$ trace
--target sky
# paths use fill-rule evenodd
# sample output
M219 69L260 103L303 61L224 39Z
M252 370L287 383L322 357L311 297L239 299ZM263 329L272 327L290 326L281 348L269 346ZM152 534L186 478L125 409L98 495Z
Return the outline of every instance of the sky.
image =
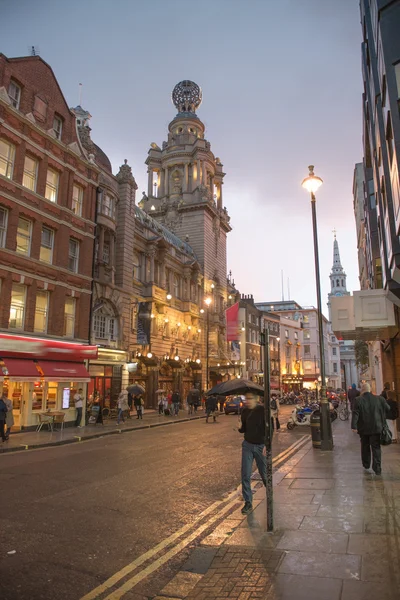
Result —
M225 174L223 195L233 229L228 238L228 270L232 270L236 286L243 294L253 294L257 301L274 301L282 299L281 272L284 280L284 297L288 300L288 279L291 299L308 306L316 302L311 211L309 197L301 185L311 163L324 182L317 195L320 259L324 313L329 286L329 275L333 260L333 228L336 230L349 291L359 289L352 188L354 163L362 161L361 93L362 89L360 58L361 33L358 0L204 0L195 3L185 0L83 0L0 0L0 51L10 57L27 55L32 44L39 49L40 56L51 65L70 106L79 104L79 83L82 83L82 106L91 113L92 138L109 156L115 173L126 158L138 183L138 201L147 187L146 158L151 141L160 145L166 139L168 124L177 113L170 100L173 87L181 80L190 79L201 85L204 101L196 113L206 126L206 136L215 155L221 158Z

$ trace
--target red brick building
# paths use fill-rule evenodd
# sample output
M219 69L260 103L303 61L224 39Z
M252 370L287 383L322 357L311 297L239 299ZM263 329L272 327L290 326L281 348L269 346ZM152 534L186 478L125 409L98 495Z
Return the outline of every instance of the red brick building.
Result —
M77 132L75 115L69 109L52 69L38 56L9 59L0 53L0 283L1 287L0 332L20 336L88 344L91 300L96 197L99 169L81 144ZM24 363L7 365L7 350L0 339L0 365L5 376L3 383L4 389L13 400L17 424L28 426L37 423L35 412L64 407L67 411L67 420L72 420L75 412L71 401L70 410L66 408L67 400L61 397L69 376L72 392L83 380L82 371L76 371L76 380L72 382L74 371L70 364L69 375L58 369L59 379L49 368L48 377L40 366L38 380L24 372ZM68 362L73 363L73 355L68 355L68 343L65 347Z

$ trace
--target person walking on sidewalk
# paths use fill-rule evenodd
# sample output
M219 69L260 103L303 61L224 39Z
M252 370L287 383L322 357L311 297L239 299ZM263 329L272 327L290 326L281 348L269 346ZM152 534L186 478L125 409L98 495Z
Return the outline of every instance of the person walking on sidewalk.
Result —
M6 439L8 440L11 432L11 429L14 424L13 407L13 403L11 399L10 399L5 395L4 394L3 399L7 408L5 423L7 427L6 435Z
M6 416L8 411L7 406L5 401L7 400L7 395L5 394L4 393L0 399L0 435L3 442L7 440L5 433L5 428Z
M212 413L213 419L213 421L216 422L217 399L215 395L213 395L206 398L206 422L207 424Z
M75 424L75 427L81 428L81 424L83 407L83 392L82 388L79 388L78 392L74 395L74 402L77 413Z
M180 401L181 400L180 395L178 390L176 390L172 395L173 412L175 416L178 416L179 413Z
M117 407L118 405L118 412L117 423L118 425L122 419L123 424L124 422L125 424L124 413L125 411L129 411L128 394L126 390L122 390L119 395L118 398Z
M138 395L134 396L134 405L137 412L137 419L143 419L143 400L141 396L136 396Z
M347 396L350 404L350 408L352 412L354 409L356 398L360 397L360 392L357 388L355 383L353 383L351 387L348 391Z
M366 383L362 385L360 397L357 398L353 411L351 427L353 431L359 433L361 444L361 456L364 469L369 470L371 466L371 450L372 452L372 468L376 475L381 475L381 445L380 438L386 419L386 415L390 413L390 408L385 399L380 396L373 395L369 384Z
M252 499L251 480L253 461L255 460L260 475L265 486L267 475L266 468L265 427L264 406L258 403L257 398L253 393L247 393L245 397L246 405L241 414L239 432L244 434L244 439L242 445L242 466L241 470L242 482L242 492L245 503L242 509L242 514L249 514L252 510Z
M271 398L271 404L270 402L271 410L271 421L272 429L274 429L274 421L275 419L276 428L277 432L280 428L279 416L280 406L280 405L278 397L274 394Z
M387 403L390 408L390 412L387 416L386 422L392 435L392 443L397 443L398 441L397 428L397 424L396 420L397 420L399 416L399 412L398 405L395 392L394 392L389 389L387 392Z

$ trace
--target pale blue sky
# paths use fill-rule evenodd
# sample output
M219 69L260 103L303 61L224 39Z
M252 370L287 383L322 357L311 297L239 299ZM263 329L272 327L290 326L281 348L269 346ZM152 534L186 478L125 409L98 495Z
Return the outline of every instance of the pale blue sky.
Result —
M281 268L290 280L291 298L305 304L315 303L313 249L309 198L299 185L311 162L325 182L317 195L324 302L329 289L329 273L332 263L332 230L335 226L350 290L358 289L355 228L352 206L352 182L354 163L361 160L361 89L360 50L361 34L357 0L203 0L197 3L186 0L46 0L0 0L0 51L10 57L25 55L31 45L39 46L40 54L52 67L71 107L78 104L78 83L83 82L82 104L92 115L92 136L110 157L115 172L127 157L141 190L146 189L147 175L144 163L150 143L165 141L168 123L176 114L169 97L176 82L191 78L203 88L203 103L198 112L215 155L220 157L225 169L224 199L234 229L229 236L228 262L240 291L254 294L257 301L281 299Z

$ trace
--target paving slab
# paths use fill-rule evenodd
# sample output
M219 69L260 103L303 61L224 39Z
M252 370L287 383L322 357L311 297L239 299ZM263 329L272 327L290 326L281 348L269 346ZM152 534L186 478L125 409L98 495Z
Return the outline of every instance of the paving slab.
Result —
M196 585L202 579L202 575L195 573L188 572L184 571L181 571L161 590L160 595L169 597L182 599L186 598Z
M399 600L400 596L399 589L396 585L391 585L391 583L380 582L376 583L361 581L353 581L344 581L341 600L372 600L376 599L383 600Z
M360 579L361 560L360 556L342 554L302 552L295 552L289 551L284 558L278 569L279 573L285 573L317 577L332 578L333 573L337 579Z
M325 517L321 516L317 517L310 517L306 516L303 520L300 526L301 530L329 532L363 533L364 529L363 528L364 522L363 518L345 518Z
M277 545L277 549L288 550L297 550L304 553L311 552L336 553L346 553L348 542L348 535L340 533L313 532L298 530L300 531L285 531L282 537Z
M352 534L349 539L348 554L370 555L390 555L393 560L400 554L400 539L399 534L395 536L371 534ZM400 559L397 563L400 564Z
M286 574L281 573L276 576L272 579L272 584L264 599L269 600L340 600L340 596L342 587L342 582L338 579L320 578Z
M294 489L315 490L328 490L333 488L335 484L334 479L312 478L310 479L298 479L294 480L290 487L290 490Z
M400 591L400 576L399 568L400 560L396 556L392 557L385 553L383 556L377 555L375 554L362 556L361 581L378 582L394 585L395 583ZM400 592L399 593L399 599L400 597Z

